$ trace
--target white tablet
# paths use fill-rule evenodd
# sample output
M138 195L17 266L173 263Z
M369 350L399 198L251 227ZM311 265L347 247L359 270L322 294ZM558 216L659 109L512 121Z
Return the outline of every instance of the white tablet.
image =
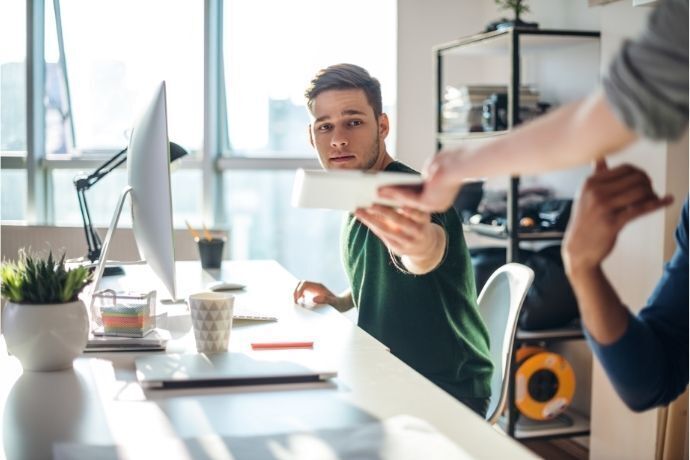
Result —
M293 188L292 205L296 207L309 208L318 208L353 211L361 207L368 207L375 203L394 206L398 203L378 198L378 188L385 185L400 185L421 186L423 181L420 175L396 172L379 171L375 172L352 170L309 170L299 169L296 174Z

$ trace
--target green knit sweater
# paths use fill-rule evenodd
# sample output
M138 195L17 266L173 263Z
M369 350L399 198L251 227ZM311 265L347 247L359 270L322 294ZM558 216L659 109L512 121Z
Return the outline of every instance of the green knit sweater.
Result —
M345 221L342 234L342 246L344 266L349 279L354 303L359 309L359 326L390 348L391 352L419 372L457 398L489 398L492 366L489 356L489 344L488 333L477 309L474 279L469 255L458 216L451 208L444 213L431 215L433 221L446 231L447 245L443 261L436 269L424 275L415 275L406 271L400 260L392 255L378 237L350 214ZM412 173L417 173L402 163L393 162L385 170Z

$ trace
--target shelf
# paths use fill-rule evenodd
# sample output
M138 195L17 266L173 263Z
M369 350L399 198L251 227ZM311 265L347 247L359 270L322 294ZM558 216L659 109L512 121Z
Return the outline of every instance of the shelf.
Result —
M541 421L533 421L523 416L519 415L515 428L515 439L523 440L532 439L549 439L565 437L584 436L589 436L590 432L590 423L587 417L572 409L567 409L565 413L553 420L540 422ZM505 431L506 423L505 416L498 421L500 427Z
M488 132L456 132L458 133L450 132L445 132L437 133L436 136L437 141L442 142L447 142L467 140L484 139L488 139L498 137L508 132L509 131L495 131L491 132L487 131Z
M595 31L561 30L526 28L511 28L469 36L435 46L433 50L436 66L436 141L441 147L468 144L476 145L493 140L507 132L451 132L452 128L477 127L477 111L462 114L467 120L444 119L444 89L447 85L504 84L509 97L504 123L511 125L519 124L522 100L520 90L523 86L529 86L539 90L540 99L563 103L586 94L597 85L600 59L600 33ZM463 224L463 231L483 244L506 246L506 260L519 260L521 246L545 246L563 239L564 231L550 231L544 227L520 227L518 206L519 177L508 178L506 198L509 220L497 220L504 225L474 224ZM589 436L590 428L589 419L571 408L562 415L550 421L538 422L520 416L515 405L515 375L509 375L509 393L506 411L512 417L505 417L499 423L505 431L522 440ZM568 327L537 331L517 330L513 344L583 340L585 335L580 324ZM480 97L469 98L470 110L480 108ZM504 108L496 104L495 110Z
M463 224L463 231L470 232L498 239L507 239L507 233L505 227L503 226L484 224Z
M555 341L578 340L586 338L580 325L576 326L573 326L555 329L550 329L534 331L527 331L520 329L517 330L515 338L516 341L533 341L542 340Z
M508 238L507 232L504 226L498 226L486 224L463 224L463 230L494 238L504 240ZM550 231L546 232L524 232L518 233L518 239L522 241L558 241L562 239L564 235L564 232L556 231Z
M518 238L523 241L560 241L563 237L565 232L557 231L546 231L544 232L530 232L518 233Z
M520 28L516 29L506 29L478 34L439 45L434 48L435 52L443 56L455 55L472 56L485 56L505 54L509 52L510 40L511 33L516 33L520 38L520 54L527 54L541 51L548 48L550 50L561 48L565 48L583 43L583 40L599 40L600 33L596 31L586 31L543 29Z

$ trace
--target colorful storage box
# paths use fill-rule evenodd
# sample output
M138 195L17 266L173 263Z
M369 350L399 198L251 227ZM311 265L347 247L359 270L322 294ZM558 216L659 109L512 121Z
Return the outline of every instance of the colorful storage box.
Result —
M156 303L155 290L146 293L118 292L108 289L94 293L93 301L96 324L103 327L104 335L132 337L142 337L156 327L155 320L155 307Z

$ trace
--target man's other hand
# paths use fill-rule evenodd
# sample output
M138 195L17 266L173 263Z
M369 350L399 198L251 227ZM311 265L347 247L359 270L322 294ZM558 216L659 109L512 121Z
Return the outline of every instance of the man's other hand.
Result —
M651 180L646 173L638 168L628 164L609 169L604 160L597 160L593 174L586 180L579 194L563 241L563 259L569 275L575 275L579 272L590 270L599 266L612 250L619 234L623 227L636 218L650 213L668 205L673 201L671 196L659 198L652 188Z
M322 284L315 282L302 280L298 284L293 293L293 299L295 304L299 304L308 307L312 307L318 304L327 304L332 306L341 311L345 311L353 307L350 295L339 296L335 294Z

